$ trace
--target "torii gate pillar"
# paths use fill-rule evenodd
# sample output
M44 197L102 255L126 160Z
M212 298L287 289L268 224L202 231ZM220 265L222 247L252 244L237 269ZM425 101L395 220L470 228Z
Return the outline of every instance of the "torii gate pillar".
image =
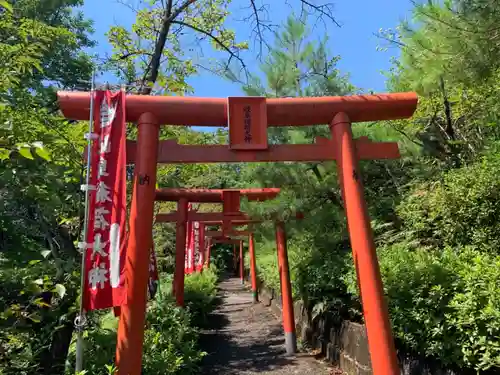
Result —
M243 241L241 240L239 244L240 248L239 253L239 266L240 280L242 285L244 285L244 258Z
M289 267L287 249L287 242L284 222L276 222L276 236L278 259L278 263L281 285L282 307L283 329L284 327L286 352L289 356L297 353L296 333L291 284L289 272Z
M176 223L176 241L175 264L174 277L172 287L173 294L175 297L177 306L184 307L184 299L185 257L187 226L188 206L188 202L186 198L180 198L177 205L177 210L180 216Z
M147 298L147 286L149 275L149 256L147 256L152 244L152 232L154 212L154 205L156 178L156 164L158 149L159 124L154 116L150 113L143 113L138 120L138 142L137 158L135 166L133 192L129 223L129 235L127 248L126 271L126 280L127 290L125 303L121 307L121 313L118 330L116 356L116 361L119 375L133 375L141 373L145 318Z
M257 278L257 272L255 252L254 236L252 232L249 235L249 245L250 267L250 271L251 283L253 298L253 302L256 303L258 302Z
M352 132L350 118L344 113L338 113L334 118L330 127L336 158L339 182L342 189L354 261L358 279L369 343L371 360L374 374L393 375L399 375L399 371L386 301L385 300L379 265L377 258L370 221L367 210Z
M236 276L238 268L238 260L236 250L236 245L233 244L233 271L235 276Z

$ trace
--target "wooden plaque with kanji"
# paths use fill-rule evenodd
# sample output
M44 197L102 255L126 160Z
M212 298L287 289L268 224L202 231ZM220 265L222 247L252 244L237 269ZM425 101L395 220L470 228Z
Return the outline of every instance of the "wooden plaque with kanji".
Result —
M229 140L230 148L236 150L264 150L268 148L267 135L267 115L266 98L262 97L228 97L228 106Z

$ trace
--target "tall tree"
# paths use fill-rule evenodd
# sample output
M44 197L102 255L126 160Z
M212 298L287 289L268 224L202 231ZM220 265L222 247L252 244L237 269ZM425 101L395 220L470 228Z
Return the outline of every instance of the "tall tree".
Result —
M498 126L484 126L497 122L499 109L497 98L499 94L497 81L500 74L500 42L497 24L500 20L496 11L498 7L497 2L487 0L451 1L442 2L432 1L422 4L415 4L413 12L414 22L417 26L404 22L394 30L383 31L380 36L391 45L402 49L401 59L394 61L394 67L389 79L389 89L397 91L414 90L421 94L421 98L417 114L413 120L398 121L394 123L399 131L413 139L427 154L448 165L456 167L476 156L487 143L487 138L499 136Z
M0 298L1 314L0 356L5 374L21 373L62 374L73 331L74 309L77 293L79 253L74 246L81 220L81 193L78 188L83 167L81 159L83 142L84 124L74 125L58 117L55 101L56 87L71 89L82 84L78 81L89 77L92 66L90 58L82 49L94 45L89 38L92 24L74 9L83 3L77 0L49 1L18 0L0 10L0 103L0 161L0 244L2 263L0 277L4 286Z

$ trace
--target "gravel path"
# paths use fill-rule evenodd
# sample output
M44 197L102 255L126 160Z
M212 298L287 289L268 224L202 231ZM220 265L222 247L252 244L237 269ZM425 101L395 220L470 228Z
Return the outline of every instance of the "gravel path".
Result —
M210 328L202 331L200 346L209 354L204 358L203 367L201 374L220 375L251 375L255 374L270 375L298 374L303 375L329 375L338 373L307 354L299 354L293 357L285 356L283 331L280 321L271 313L270 309L260 304L253 305L251 293L241 285L239 279L234 278L223 281L219 285L219 296L222 304L209 316Z

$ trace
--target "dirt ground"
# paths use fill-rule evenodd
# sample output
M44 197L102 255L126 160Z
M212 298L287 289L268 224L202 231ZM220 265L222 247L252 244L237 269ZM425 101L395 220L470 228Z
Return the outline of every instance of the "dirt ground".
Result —
M232 278L221 282L219 286L219 296L221 303L209 318L209 328L202 331L201 346L208 354L204 359L201 374L228 375L251 375L255 374L270 375L298 374L303 375L336 375L342 373L317 360L311 355L304 353L291 357L285 355L283 330L280 322L271 312L269 308L259 304L252 304L252 294L240 284L240 279Z

